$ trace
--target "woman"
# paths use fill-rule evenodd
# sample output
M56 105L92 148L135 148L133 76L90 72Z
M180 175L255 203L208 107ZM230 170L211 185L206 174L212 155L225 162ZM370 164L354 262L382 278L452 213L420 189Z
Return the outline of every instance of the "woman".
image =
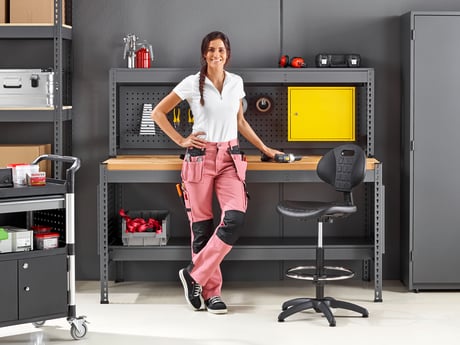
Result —
M183 285L187 302L195 310L206 309L211 313L222 314L227 312L227 307L221 298L222 278L220 264L239 236L247 206L247 197L245 187L246 161L244 156L239 150L237 138L238 132L263 153L272 158L278 151L267 147L256 134L243 116L242 100L245 96L242 78L225 70L231 55L230 42L224 33L216 31L210 33L203 38L201 48L202 67L199 73L186 77L164 98L159 102L152 112L152 117L156 124L178 145L186 149L181 173L184 197L191 228L192 250L192 264L178 272ZM194 117L192 133L185 138L175 130L165 116L183 100L187 100ZM214 227L212 201L214 191L221 209L221 218L217 228Z

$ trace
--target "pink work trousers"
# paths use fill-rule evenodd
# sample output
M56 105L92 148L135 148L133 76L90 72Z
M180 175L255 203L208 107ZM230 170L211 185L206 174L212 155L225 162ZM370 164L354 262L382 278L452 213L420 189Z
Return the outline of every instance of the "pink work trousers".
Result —
M247 162L242 154L232 154L229 149L238 145L237 140L233 140L229 142L207 143L205 154L201 156L185 156L181 174L184 185L184 198L190 223L191 229L194 223L214 219L213 208L213 196L215 192L221 211L220 221L204 247L197 254L192 250L192 269L190 273L194 280L203 287L202 294L204 299L221 295L222 279L220 264L226 255L231 250L232 245L226 243L219 238L218 233L219 227L223 226L223 220L226 211L239 211L245 214L247 207L247 195L244 181L246 172ZM192 249L194 236L193 231L191 231Z

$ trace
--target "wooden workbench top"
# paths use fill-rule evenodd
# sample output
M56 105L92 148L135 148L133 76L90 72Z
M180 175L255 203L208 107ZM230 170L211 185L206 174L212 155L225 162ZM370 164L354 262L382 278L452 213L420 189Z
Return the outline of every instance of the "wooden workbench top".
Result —
M105 160L102 164L106 164L108 170L160 170L164 171L173 170L181 170L182 162L178 155L123 155ZM303 156L301 160L296 162L288 163L262 162L260 160L260 156L256 155L247 155L248 166L248 170L262 171L311 170L316 170L317 164L321 156ZM374 164L379 163L379 161L374 158L367 158L366 169L369 170L374 170Z

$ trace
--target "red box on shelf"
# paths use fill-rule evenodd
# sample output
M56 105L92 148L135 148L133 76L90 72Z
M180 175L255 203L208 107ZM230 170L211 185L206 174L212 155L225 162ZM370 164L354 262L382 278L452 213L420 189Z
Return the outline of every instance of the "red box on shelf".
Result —
M34 235L35 249L43 250L57 248L59 244L59 233L56 233L51 232L47 233L42 233L36 234Z

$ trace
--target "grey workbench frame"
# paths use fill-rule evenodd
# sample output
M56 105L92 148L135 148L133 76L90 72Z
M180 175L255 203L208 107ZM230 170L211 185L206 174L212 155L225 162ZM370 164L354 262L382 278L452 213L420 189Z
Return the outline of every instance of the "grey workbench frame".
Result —
M109 246L109 238L108 233L110 208L109 201L109 188L129 183L169 183L174 184L180 180L180 172L167 170L151 172L147 171L119 170L108 170L106 164L100 163L100 170L98 214L101 297L101 303L108 303L109 262L114 261L185 261L190 260L190 250L189 245L170 245L154 247L139 247ZM373 259L374 265L374 302L382 301L382 269L383 265L385 217L384 210L384 200L385 194L382 180L383 170L383 163L377 163L373 170L367 170L365 184L373 184L373 199L369 201L373 206L373 237L374 243L363 243L359 244L347 243L332 245L326 245L327 259L347 260L364 260L363 274L365 278L369 277L369 264ZM263 244L263 238L260 244L236 244L225 260L313 260L315 256L315 244L284 244L280 238L278 243ZM247 175L247 183L286 183L303 182L308 183L321 182L314 171L252 171L248 170ZM116 190L115 199L122 196Z
M121 205L121 188L122 184L141 183L177 183L180 179L180 171L161 170L156 172L136 170L109 170L104 162L99 167L98 206L98 243L100 262L101 303L109 303L108 294L109 264L113 262L132 261L190 261L190 251L189 244L152 247L126 247L109 245L109 228L115 226L110 219L115 207ZM385 192L383 182L383 163L376 163L373 170L367 170L365 179L366 189L371 194L366 199L369 217L372 223L368 225L371 241L359 241L352 243L352 239L325 246L327 250L327 259L348 260L363 260L363 279L369 279L372 260L374 265L374 302L382 302L382 273L383 264L382 257L385 251ZM254 68L256 69L235 69L231 71L241 75L246 83L295 85L302 84L347 84L366 85L366 108L360 110L360 120L365 121L366 139L363 145L368 157L374 156L374 70L366 68L350 68L324 69L320 68L294 69ZM169 85L179 81L187 75L197 73L194 69L169 68L137 69L117 69L110 69L109 93L110 97L109 138L109 155L113 157L117 156L117 127L118 85L141 84ZM315 243L294 244L279 238L269 242L261 238L259 243L244 243L235 245L225 260L315 260ZM277 170L269 171L247 171L247 183L278 183L281 189L287 183L308 183L321 182L314 171Z
M288 86L293 85L352 85L365 86L365 108L358 111L358 122L362 122L366 138L364 143L359 143L365 150L368 157L374 157L374 69L370 68L307 68L303 69L259 68L245 68L240 69L234 69L230 71L242 77L246 86L251 85L265 86L278 85ZM119 99L119 86L133 85L140 86L146 85L169 86L174 85L188 75L197 73L196 69L184 68L163 68L141 69L114 68L109 71L109 156L114 157L120 154L117 141L120 129L118 125ZM140 155L146 152L139 151Z

